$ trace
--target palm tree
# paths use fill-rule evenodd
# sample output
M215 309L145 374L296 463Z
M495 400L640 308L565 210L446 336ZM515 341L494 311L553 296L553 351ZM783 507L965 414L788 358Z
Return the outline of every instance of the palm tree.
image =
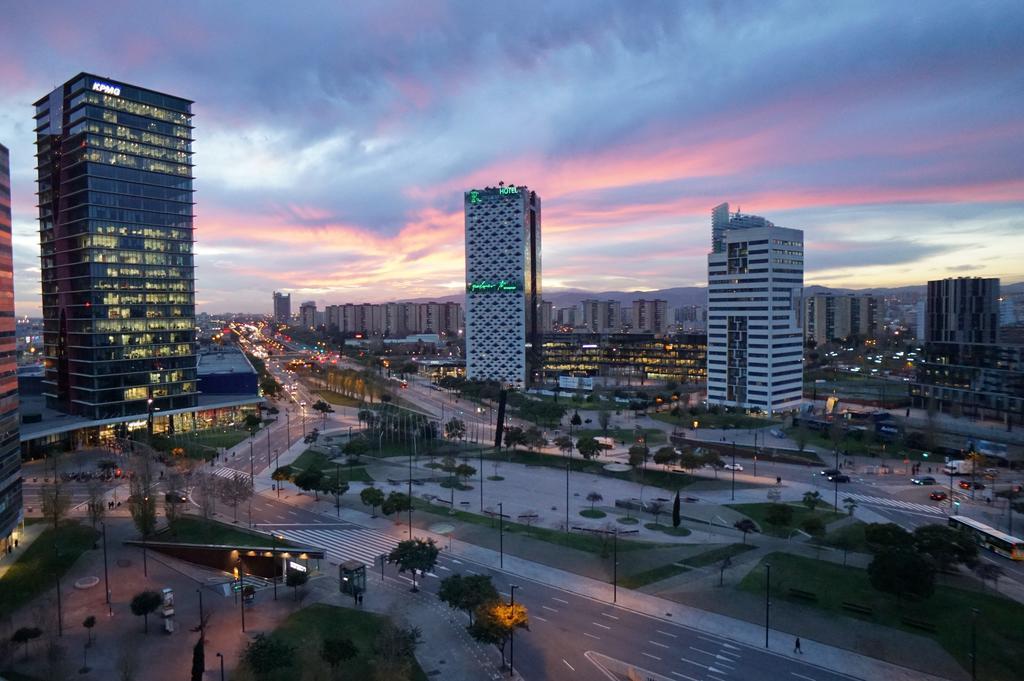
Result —
M591 510L593 511L596 503L603 500L603 496L599 493L595 491L592 491L587 494L586 499L587 501L591 502Z

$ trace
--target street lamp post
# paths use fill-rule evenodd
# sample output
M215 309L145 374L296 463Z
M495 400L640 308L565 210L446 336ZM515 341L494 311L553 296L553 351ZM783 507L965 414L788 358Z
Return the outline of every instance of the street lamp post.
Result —
M766 650L769 646L770 616L770 564L765 563L766 574L765 609L765 644Z
M55 577L57 598L58 620L58 634L61 638L63 634L62 602L60 578L59 572L55 572ZM59 547L54 543L54 550L56 561L54 562L59 562Z
M108 615L112 614L111 603L111 593L109 585L107 550L105 522L101 522L103 547L104 563L104 577L106 597L106 603L108 606Z
M203 605L202 594L202 590L197 587L196 591L198 595L199 605L199 610L200 618L199 629L201 634L201 638L205 638L205 625Z
M732 443L732 468L731 499L735 501L735 486L736 464L736 449L735 440Z
M499 565L502 569L503 567L503 502L498 502L499 512Z
M509 670L510 677L514 676L514 626L510 633L510 647ZM520 588L515 584L510 584L510 608L514 608L514 596L516 588Z
M217 651L216 655L220 660L220 675L221 681L225 681L224 658L222 653L218 652Z
M251 490L254 494L255 489L254 470L254 459L252 447L252 443L250 440L250 482ZM252 518L252 498L253 494L249 494L249 505L248 509L249 519L249 524L250 528L253 527Z
M977 641L977 618L980 611L976 608L972 609L971 630L971 652L970 656L971 660L971 677L972 681L976 681Z
M239 599L241 611L241 629L244 634L246 630L245 623L245 601L244 568L244 564L242 561L241 556L239 556L239 575L240 597Z
M290 445L291 440L290 437L290 408L286 410L286 429L287 443Z

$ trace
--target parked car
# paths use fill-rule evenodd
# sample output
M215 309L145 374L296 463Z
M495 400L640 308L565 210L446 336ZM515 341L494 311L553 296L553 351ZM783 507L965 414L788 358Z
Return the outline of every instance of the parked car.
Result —
M966 490L970 490L972 486L971 481L964 480L959 482L959 488ZM980 490L985 489L985 484L978 482L974 482L972 487L976 490Z
M744 470L742 465L737 463L727 463L722 466L726 470L742 471Z
M947 499L948 497L946 493L942 491L934 491L930 493L929 498L934 501L942 501Z
M846 483L850 482L850 477L845 474L837 474L828 476L828 481L831 482Z
M915 477L911 479L911 482L916 485L932 485L936 484L935 478L930 476L921 476L919 477Z
M784 439L786 436L784 432L780 429L771 429L770 434L777 438Z

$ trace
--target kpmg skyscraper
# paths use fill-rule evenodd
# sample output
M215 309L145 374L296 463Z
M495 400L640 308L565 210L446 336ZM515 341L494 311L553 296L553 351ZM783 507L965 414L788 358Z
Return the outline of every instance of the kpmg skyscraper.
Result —
M759 216L728 213L728 204L722 204L712 210L712 251L708 257L709 276L708 297L708 403L760 410L769 414L798 408L801 402L803 381L802 289L803 285L803 234L801 230L782 228Z
M44 331L45 389L47 406L95 420L191 408L198 405L194 294L191 101L82 72L35 103Z
M464 196L466 255L466 357L467 377L476 380L494 380L509 386L521 388L539 378L541 341L541 199L526 187L501 184L497 187L467 191Z
M9 160L8 150L0 144L0 556L10 547L17 537L17 531L23 520L20 466L21 456L19 440L19 402L16 369L17 360L16 353L11 214Z

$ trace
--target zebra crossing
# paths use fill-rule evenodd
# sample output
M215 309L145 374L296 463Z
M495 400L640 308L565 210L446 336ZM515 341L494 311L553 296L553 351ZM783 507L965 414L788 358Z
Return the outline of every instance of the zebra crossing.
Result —
M379 556L390 552L399 543L395 539L371 530L357 528L335 529L289 529L278 529L277 533L294 542L323 549L330 560L338 563L352 559L358 560L372 567L379 561Z
M859 503L874 505L887 506L893 508L939 515L946 515L946 511L934 505L904 501L893 499L852 493L850 494L845 494L844 498L851 498Z
M247 478L249 477L248 473L243 471L226 467L219 467L212 471L213 475L228 479L234 479L236 475L241 475Z

